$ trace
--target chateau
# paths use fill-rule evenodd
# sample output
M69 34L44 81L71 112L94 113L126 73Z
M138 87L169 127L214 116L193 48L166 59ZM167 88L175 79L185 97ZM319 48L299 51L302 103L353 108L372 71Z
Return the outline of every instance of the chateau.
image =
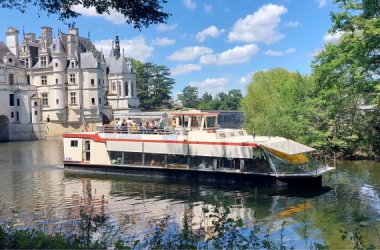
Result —
M21 43L19 43L19 31L14 27L8 27L6 33L6 44L0 41L0 96L3 101L0 104L0 141L26 139L20 138L20 133L15 133L15 129L23 133L30 132L39 139L45 135L52 136L59 135L67 131L82 131L82 116L90 129L95 123L107 122L113 119L113 113L119 111L135 112L140 110L139 100L136 94L136 77L132 58L125 59L124 52L121 56L118 34L109 56L105 57L102 51L98 51L89 39L80 36L77 28L69 29L69 33L64 33L58 30L57 36L53 38L53 29L49 27L41 27L41 35L36 40L36 34L23 32Z

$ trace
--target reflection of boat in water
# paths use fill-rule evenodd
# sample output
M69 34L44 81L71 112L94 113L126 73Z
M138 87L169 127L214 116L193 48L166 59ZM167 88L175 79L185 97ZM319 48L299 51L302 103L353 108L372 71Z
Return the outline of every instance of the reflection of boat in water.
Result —
M168 129L125 129L102 127L95 132L67 133L63 135L65 156L64 161L65 169L99 171L103 172L156 177L162 178L193 179L204 181L263 184L267 185L276 184L284 185L321 186L321 178L323 174L333 169L323 165L311 157L307 153L315 151L314 149L281 137L274 137L258 136L254 138L241 129L219 129L217 123L218 113L211 113L180 112L170 114L176 117L175 127Z

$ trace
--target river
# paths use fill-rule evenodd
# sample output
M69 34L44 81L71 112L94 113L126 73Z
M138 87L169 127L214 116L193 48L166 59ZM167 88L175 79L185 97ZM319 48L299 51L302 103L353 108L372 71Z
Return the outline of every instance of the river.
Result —
M171 215L172 223L180 223L182 214L189 206L190 201L195 204L195 214L199 214L203 203L209 204L214 197L214 193L218 192L222 198L233 202L232 215L242 217L248 228L254 216L263 224L262 231L269 229L271 233L271 239L275 240L279 237L282 221L287 221L284 232L286 244L300 248L305 248L305 232L309 242L326 242L332 249L353 247L349 240L342 241L339 229L351 231L361 223L360 230L366 243L379 244L380 216L380 163L375 161L337 161L337 170L323 177L323 188L318 190L280 187L257 187L257 193L255 197L255 187L169 180L65 171L63 167L63 146L61 140L53 140L22 142L0 143L0 203L5 205L0 220L14 218L16 228L33 227L42 223L49 224L59 223L77 208L78 201L82 198L91 198L98 201L104 195L106 211L110 217L110 223L116 224L127 215L132 219L134 226L130 232L138 237L145 234L154 227L156 221L166 214ZM361 218L359 223L354 214L356 213Z

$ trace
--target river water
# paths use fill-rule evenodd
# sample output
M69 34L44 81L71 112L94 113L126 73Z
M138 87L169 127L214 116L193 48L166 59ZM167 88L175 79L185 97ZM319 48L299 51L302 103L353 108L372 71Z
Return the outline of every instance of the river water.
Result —
M284 233L287 244L299 248L305 248L305 234L308 242L326 242L332 249L353 247L349 240L342 241L340 229L350 231L361 225L360 230L366 243L380 245L378 228L380 232L380 163L375 161L337 161L337 170L324 176L322 189L310 189L275 187L257 187L257 195L255 195L255 187L244 186L156 179L66 171L63 167L63 149L62 140L54 140L23 142L0 143L0 203L5 206L0 220L14 218L16 227L21 228L37 226L43 224L54 224L64 221L72 212L76 210L81 199L91 198L98 203L104 194L106 211L110 217L110 223L118 224L127 214L134 225L128 232L139 237L149 233L157 221L165 215L170 215L171 222L180 224L182 215L192 201L195 205L195 214L199 216L202 203L210 204L216 191L224 199L233 203L232 216L243 218L246 227L250 227L254 216L262 223L262 231L270 230L272 240L278 240L282 222L286 221Z

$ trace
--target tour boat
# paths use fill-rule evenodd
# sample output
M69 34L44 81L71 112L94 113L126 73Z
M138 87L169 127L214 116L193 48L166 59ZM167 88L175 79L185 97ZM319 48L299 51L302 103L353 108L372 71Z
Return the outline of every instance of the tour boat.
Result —
M101 126L95 132L63 133L64 151L64 167L68 170L90 171L164 178L170 178L233 183L259 185L322 186L322 175L336 168L322 164L310 155L315 149L281 137L261 136L250 135L243 129L220 129L218 125L218 113L180 111L171 113L163 113L165 128L132 128L113 126Z

